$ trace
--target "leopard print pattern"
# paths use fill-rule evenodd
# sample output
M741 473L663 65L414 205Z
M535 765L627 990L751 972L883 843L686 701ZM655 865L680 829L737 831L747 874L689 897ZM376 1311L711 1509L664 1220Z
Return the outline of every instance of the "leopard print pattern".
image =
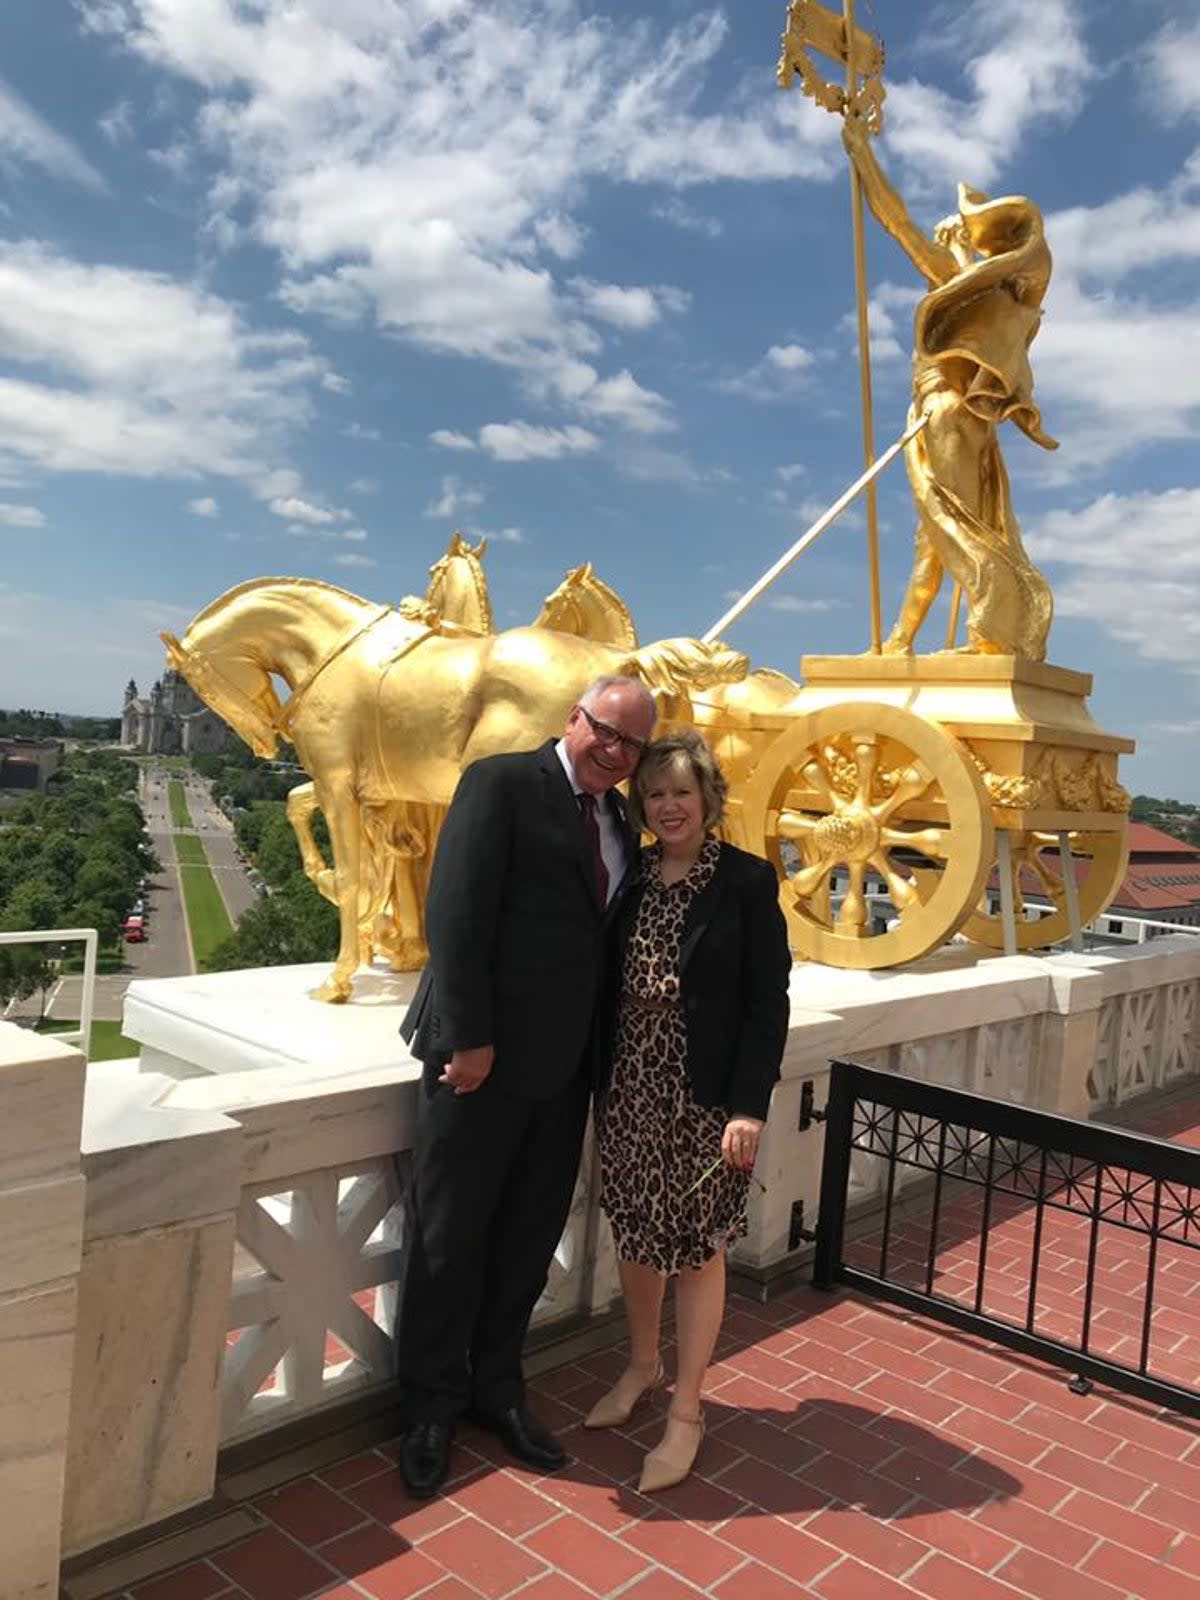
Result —
M611 1082L597 1117L602 1173L601 1204L611 1223L618 1258L671 1275L683 1268L697 1269L745 1234L748 1177L724 1165L709 1173L720 1154L727 1110L700 1106L692 1097L686 1067L686 1025L680 1002L679 954L686 915L695 896L710 881L720 854L720 842L709 838L685 878L670 887L661 882L659 847L648 852L644 869L645 888L626 953Z

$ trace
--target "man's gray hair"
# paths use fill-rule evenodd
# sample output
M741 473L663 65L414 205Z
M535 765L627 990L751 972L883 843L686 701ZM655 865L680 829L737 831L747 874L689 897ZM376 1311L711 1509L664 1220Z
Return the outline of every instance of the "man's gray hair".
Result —
M596 678L579 697L577 703L581 706L590 709L604 692L612 688L631 688L636 691L650 714L652 722L657 716L657 705L653 694L642 681L627 675L609 674Z

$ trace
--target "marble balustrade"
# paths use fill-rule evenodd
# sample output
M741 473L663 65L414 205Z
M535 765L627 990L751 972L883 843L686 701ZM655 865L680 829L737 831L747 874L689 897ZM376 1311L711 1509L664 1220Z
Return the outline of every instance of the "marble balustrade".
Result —
M203 1501L212 1493L219 1449L386 1384L393 1375L390 1330L405 1242L404 1177L413 1134L417 1069L395 1032L404 997L391 974L360 976L361 1005L305 1010L313 969L276 970L134 984L124 1025L145 1047L140 1061L99 1064L88 1071L81 1138L62 1111L83 1074L76 1054L0 1024L0 1194L0 1308L39 1357L36 1407L0 1403L0 1477L36 1422L48 1463L56 1448L63 1551L78 1553ZM799 1205L811 1226L820 1184L821 1127L798 1127L806 1083L820 1106L830 1058L844 1055L902 1073L1081 1117L1200 1070L1200 942L1184 936L1090 954L985 959L954 945L903 973L855 974L798 966L793 975L789 1043L762 1149L751 1230L734 1257L746 1271L767 1275L800 1259L789 1247ZM618 1293L610 1238L598 1209L595 1158L588 1144L569 1223L536 1316L542 1323L608 1307ZM55 1535L29 1534L46 1560L58 1558ZM873 1177L864 1169L855 1179L868 1195ZM8 1138L18 1114L28 1136ZM51 1390L62 1415L55 1435ZM7 1060L26 1064L9 1078Z

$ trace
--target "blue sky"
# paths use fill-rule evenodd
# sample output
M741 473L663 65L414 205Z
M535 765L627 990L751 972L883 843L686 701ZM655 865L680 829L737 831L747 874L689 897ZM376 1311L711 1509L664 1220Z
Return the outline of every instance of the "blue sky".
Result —
M704 630L860 469L846 169L834 119L773 83L783 0L703 10L676 0L488 0L43 0L0 15L0 704L115 711L130 673L144 686L162 667L157 629L175 628L233 583L275 572L323 577L381 601L418 591L454 527L490 534L487 562L499 626L528 621L568 567L586 559L629 601L643 639ZM1125 774L1134 787L1200 800L1193 744L1200 727L1200 465L1200 27L1175 0L874 0L889 55L885 165L925 226L953 209L956 182L1033 196L1044 209L1057 267L1033 359L1045 425L1063 447L1050 457L1013 433L1007 447L1018 515L1057 596L1050 659L1095 673L1094 713L1141 743ZM802 653L862 649L869 640L862 518L847 517L728 636L759 663L798 673ZM893 439L904 422L915 273L877 229L870 239L878 441ZM912 507L898 467L881 488L885 614L894 611L911 559Z

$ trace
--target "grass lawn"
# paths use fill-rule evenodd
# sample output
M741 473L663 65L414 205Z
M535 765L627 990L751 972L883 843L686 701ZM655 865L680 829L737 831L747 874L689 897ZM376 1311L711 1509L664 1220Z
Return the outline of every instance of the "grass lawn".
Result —
M193 824L188 807L183 782L173 778L168 784L168 800L171 819L173 826L178 829L191 829Z
M139 1055L141 1048L139 1044L126 1038L120 1031L121 1023L116 1020L93 1020L91 1031L91 1046L88 1058L93 1061L104 1061ZM46 1019L38 1031L48 1033L58 1033L76 1030L79 1026L78 1019L55 1019Z
M202 970L207 957L232 933L232 925L209 866L203 844L198 836L187 834L176 834L174 841L178 859L183 898L197 967Z

